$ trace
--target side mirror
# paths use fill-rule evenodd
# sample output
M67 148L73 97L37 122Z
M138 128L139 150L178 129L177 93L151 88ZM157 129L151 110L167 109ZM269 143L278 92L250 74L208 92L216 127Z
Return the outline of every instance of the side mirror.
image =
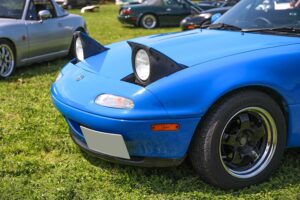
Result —
M40 11L39 11L38 15L40 20L43 21L48 19L52 17L52 16L50 12L51 11L46 10L42 10Z
M213 15L212 14L211 20L211 24L212 24L218 20L222 15L221 13L217 13Z

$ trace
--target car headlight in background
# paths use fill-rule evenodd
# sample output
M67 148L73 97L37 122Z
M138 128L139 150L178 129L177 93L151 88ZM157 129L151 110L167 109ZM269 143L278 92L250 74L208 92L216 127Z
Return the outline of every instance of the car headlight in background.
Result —
M132 109L134 106L134 104L132 100L122 97L109 94L101 94L95 99L95 103L98 105L106 107L122 109Z
M203 13L198 16L202 17L206 19L209 19L212 15L209 13Z
M85 59L103 52L108 50L109 49L105 47L87 35L86 33L78 31L79 32L74 33L73 39L73 43L75 54L76 57L78 61L82 61L85 60Z
M138 78L143 81L147 81L149 79L150 75L150 59L148 53L143 49L139 49L141 50L138 50L135 56L135 71L137 75Z

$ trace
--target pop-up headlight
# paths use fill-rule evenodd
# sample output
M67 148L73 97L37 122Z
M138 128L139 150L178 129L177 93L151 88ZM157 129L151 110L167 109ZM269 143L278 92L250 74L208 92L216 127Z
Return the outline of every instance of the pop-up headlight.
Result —
M82 61L87 58L98 54L108 50L109 49L105 47L90 37L86 34L82 32L76 32L74 35L73 39L74 45L73 44L74 48L75 55L78 61Z
M140 85L146 86L164 77L186 68L187 67L176 62L170 58L156 50L152 48L147 47L143 45L131 42L128 42L132 49L132 65L134 74L136 81L134 82Z

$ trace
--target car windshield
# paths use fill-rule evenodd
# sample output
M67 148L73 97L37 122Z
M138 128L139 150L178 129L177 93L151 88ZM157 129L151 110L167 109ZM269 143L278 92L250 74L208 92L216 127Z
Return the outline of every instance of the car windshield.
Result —
M274 31L272 32L280 31L291 32L299 34L300 24L300 0L242 0L235 6L215 22L214 26L216 27L228 27L235 28L235 30L262 31ZM215 25L219 24L221 26L215 26Z
M25 4L25 0L0 0L0 18L10 18L19 19L22 17L24 5Z
M163 5L163 0L147 0L142 3L144 4L156 6L160 6Z

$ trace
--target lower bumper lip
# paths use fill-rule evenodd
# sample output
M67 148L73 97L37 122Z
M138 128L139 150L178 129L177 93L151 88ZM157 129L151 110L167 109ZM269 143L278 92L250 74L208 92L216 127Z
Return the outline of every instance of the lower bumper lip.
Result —
M185 160L186 156L185 156L181 158L173 159L161 158L157 158L137 157L132 157L129 159L124 159L107 155L102 153L97 152L88 148L86 144L75 136L75 133L70 128L70 135L73 141L84 151L96 157L109 162L133 166L146 167L166 167L177 166L179 165Z
M118 16L118 19L121 23L126 24L134 24L132 25L136 24L137 20L137 18L132 16Z

